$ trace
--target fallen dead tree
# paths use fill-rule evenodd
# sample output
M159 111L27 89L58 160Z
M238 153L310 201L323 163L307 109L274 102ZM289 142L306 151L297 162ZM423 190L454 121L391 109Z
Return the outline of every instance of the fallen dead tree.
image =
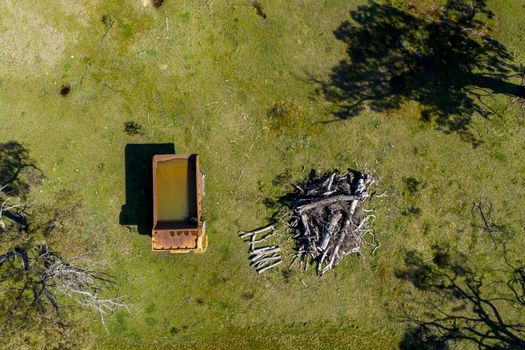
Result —
M350 254L361 254L361 247L369 242L364 239L365 235L370 235L373 240L374 250L378 246L372 231L369 227L374 215L365 209L365 203L370 197L368 190L375 180L369 175L358 172L352 172L348 174L334 172L319 176L313 175L303 183L294 186L296 190L285 198L284 203L289 213L288 224L292 231L296 246L296 251L293 255L294 258L290 267L299 259L306 270L311 263L316 263L318 272L322 275L335 266L346 256Z
M115 281L108 275L91 271L72 264L56 253L51 251L45 243L37 247L29 249L18 247L0 256L0 279L5 280L10 279L13 283L12 292L16 295L15 299L9 311L9 320L20 318L25 321L32 310L59 323L62 323L62 313L69 305L68 300L74 302L82 308L93 310L99 314L102 323L106 331L105 317L124 307L129 312L128 306L120 296L109 296L115 292Z
M99 314L102 323L106 330L105 318L119 309L123 308L129 311L128 306L118 294L115 280L109 275L72 263L73 258L67 259L53 250L44 242L36 243L38 237L52 236L64 227L64 216L72 213L75 207L61 208L53 208L51 219L46 215L41 222L35 219L35 212L24 212L27 204L16 198L10 197L5 185L0 187L0 262L0 290L4 290L3 299L4 313L0 315L5 327L0 327L0 334L8 327L16 328L17 322L29 324L37 320L50 328L57 327L65 330L73 306L80 306L80 308L92 310ZM28 219L34 219L29 227Z

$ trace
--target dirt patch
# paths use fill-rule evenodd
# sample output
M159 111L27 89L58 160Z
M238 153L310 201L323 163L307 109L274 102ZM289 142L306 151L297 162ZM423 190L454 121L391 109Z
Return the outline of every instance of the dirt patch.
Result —
M241 298L244 300L252 300L254 298L254 294L251 292L244 292L241 294Z
M64 34L38 14L36 11L25 10L22 6L17 7L4 4L0 6L1 15L0 24L3 28L0 31L0 59L4 69L11 73L17 74L21 72L25 73L39 71L55 67L58 62L62 57L66 46L65 41Z
M143 6L146 7L153 7L157 8L161 6L164 1L165 0L141 0Z

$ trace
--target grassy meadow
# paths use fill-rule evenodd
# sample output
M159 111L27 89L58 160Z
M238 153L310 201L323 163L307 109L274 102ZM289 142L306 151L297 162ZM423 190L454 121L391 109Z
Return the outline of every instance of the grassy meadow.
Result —
M127 298L131 312L122 310L107 319L108 333L95 313L83 312L78 319L86 328L86 347L96 349L261 348L399 349L406 331L407 317L417 319L426 313L425 300L432 292L421 290L395 272L403 268L407 251L415 251L432 260L432 246L448 244L464 254L480 274L490 279L501 255L472 213L472 203L484 198L493 204L493 221L508 228L504 238L511 259L521 258L525 223L525 111L509 96L498 94L482 97L484 107L492 113L486 118L474 115L468 128L481 142L475 146L455 132L444 130L434 122L421 120L421 104L406 100L399 109L384 111L365 109L356 116L343 121L332 115L335 107L319 93L319 84L346 55L346 45L332 34L363 1L321 0L259 1L267 18L258 14L251 1L209 0L205 1L167 0L157 9L142 7L140 0L77 1L5 0L0 5L0 143L14 140L24 145L46 178L40 185L32 187L31 198L36 205L49 202L62 190L71 191L72 199L82 206L75 231L53 243L66 257L88 253L98 268L116 277L120 294ZM364 170L377 177L375 192L388 194L369 203L376 212L374 227L380 246L374 254L348 258L321 279L312 270L285 269L292 260L288 257L280 268L258 276L248 264L247 245L238 238L237 232L265 225L274 211L264 203L289 191L293 183L313 170L323 171L338 168ZM125 203L125 145L144 143L173 143L177 153L198 153L206 178L205 217L210 246L204 255L153 254L150 237L118 222L121 208ZM503 44L517 63L524 62L525 6L518 1L488 1L495 18L489 22L493 36ZM502 311L514 320L525 320L525 308L510 307ZM285 118L274 118L269 111L282 104L291 112ZM132 121L142 126L134 136L124 132L124 122ZM286 231L273 240L291 249ZM406 8L405 1L392 1L394 5ZM71 88L65 97L60 92L64 86Z

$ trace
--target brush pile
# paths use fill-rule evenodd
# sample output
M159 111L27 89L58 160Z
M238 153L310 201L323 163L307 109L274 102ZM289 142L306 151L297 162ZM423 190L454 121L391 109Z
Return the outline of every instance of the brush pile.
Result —
M375 241L372 230L368 228L369 220L374 217L370 212L364 208L365 201L371 197L368 190L374 181L372 177L366 174L358 172L352 172L348 175L334 172L318 176L314 175L309 177L303 184L295 185L296 191L288 195L285 203L291 211L291 217L288 222L293 233L296 244L296 251L292 265L298 257L303 264L306 271L310 263L316 263L318 273L323 274L334 267L346 256L350 254L361 254L361 246L369 242L364 240L364 234L370 234Z

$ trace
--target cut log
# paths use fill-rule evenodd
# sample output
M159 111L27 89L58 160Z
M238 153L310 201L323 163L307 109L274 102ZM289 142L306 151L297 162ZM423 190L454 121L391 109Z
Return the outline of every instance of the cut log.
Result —
M274 230L275 228L275 223L273 223L269 225L249 232L242 231L241 230L239 234L240 238L244 238L251 234L256 234L265 232L270 230Z
M254 243L258 243L262 242L271 237L278 231L274 230L269 233L260 238L261 239L254 240Z
M267 253L272 250L277 249L279 250L279 247L274 245L272 246L267 246L263 247L255 248L250 252L256 254L263 252L267 252Z
M276 262L268 265L261 268L256 269L257 273L262 273L267 270L275 267L281 264L282 262L282 260L280 260Z
M251 265L252 264L254 266L258 265L265 264L268 262L272 261L281 260L281 257L279 256L275 257L268 257L262 258L256 261L252 261Z
M281 257L278 253L280 252L280 248L275 245L270 245L262 247L255 247L255 244L264 241L276 233L275 224L272 224L249 232L241 231L239 233L240 238L250 237L249 241L250 265L256 268L256 272L260 273L281 263ZM257 239L257 234L268 232L268 230L272 232L266 233L262 238Z
M248 232L240 231L239 236L242 240L243 239L249 236L254 236L255 234L251 232Z

